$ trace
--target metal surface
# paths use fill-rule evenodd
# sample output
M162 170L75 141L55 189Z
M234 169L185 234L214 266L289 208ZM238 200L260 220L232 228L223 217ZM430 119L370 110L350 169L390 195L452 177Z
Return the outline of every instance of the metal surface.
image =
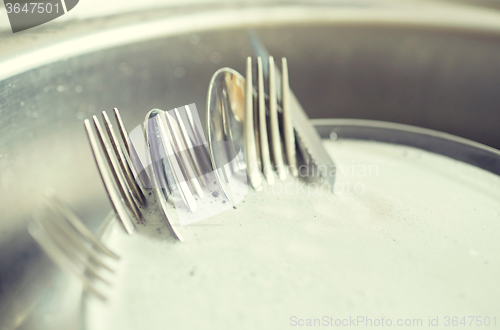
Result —
M243 153L249 151L253 152L254 161L250 166L256 166L256 159L255 140L250 149L244 144L250 142L244 135L254 133L253 127L248 127L249 121L245 122L247 114L246 110L249 106L246 102L252 102L247 97L245 100L245 78L236 71L230 68L221 68L215 72L210 81L207 96L207 110L206 114L207 122L207 132L210 157L215 176L223 192L234 207L236 203L232 190L235 186L241 183L246 184L237 180L238 175L243 178L247 178L245 173L247 168ZM257 190L261 183L254 180L260 180L260 173L251 176L252 183ZM255 167L252 174L258 171Z
M259 190L262 188L260 170L258 161L255 131L256 132L254 121L254 91L252 75L252 61L250 57L247 59L244 89L239 90L238 94L245 94L244 134L245 158L247 174L250 181L250 183L255 190ZM224 111L228 111L230 116L234 116L235 115L230 113L238 109L232 109L233 102L227 102L230 107L223 110ZM232 76L228 79L227 76L231 72L226 72L225 79L228 80L232 81L236 78ZM208 132L209 136L214 133L209 130ZM231 98L231 93L227 93L229 98ZM232 84L233 89L238 85ZM214 90L209 88L211 93ZM229 85L225 87L229 89ZM209 111L213 111L210 108Z
M85 226L75 213L71 210L69 206L59 200L55 196L51 195L44 201L42 206L37 211L34 216L35 222L29 224L28 230L32 236L51 259L64 270L68 271L77 277L82 283L84 288L93 295L102 300L106 300L106 298L94 284L94 280L110 285L109 281L104 274L102 276L103 270L113 273L112 269L103 259L103 255L119 261L119 256L110 250L95 237Z
M289 87L288 67L286 58L282 58L282 79L277 82L276 73L279 70L275 64L274 59L268 52L265 46L255 32L250 34L254 51L258 57L268 57L268 69L263 72L269 72L269 94L271 135L274 160L280 179L284 179L286 175L284 170L283 159L281 148L281 140L279 136L278 117L277 111L278 97L282 106L284 138L284 143L287 153L290 169L294 176L297 176L295 152L291 153L295 148L295 140L291 138L293 137L292 126L297 137L299 148L306 163L312 166L316 166L321 177L326 180L333 189L335 182L335 177L328 174L335 168L335 164L322 145L321 140L314 128L310 123L307 114ZM278 85L281 87L280 94L276 89Z
M271 142L272 140L271 147L272 153L278 176L282 180L286 179L286 174L283 159L283 155L281 143L281 139L279 131L278 112L278 102L277 98L278 90L276 78L276 71L273 57L268 55L269 59L269 104L270 120Z
M124 174L119 167L117 157L117 152L114 153L105 137L97 117L93 115L93 120L97 133L96 135L93 131L89 120L84 120L84 125L95 161L109 198L118 218L121 222L128 233L133 234L135 227L132 217L138 220L142 218L141 214L135 202L130 193L129 187L124 178ZM109 134L111 139L114 139L114 135ZM111 142L116 145L117 141Z
M245 123L245 139L253 139L253 149L260 150L260 159L262 167L262 171L266 177L269 183L273 183L274 177L271 172L270 149L272 149L273 158L278 177L283 181L286 177L286 171L284 163L284 156L286 153L290 174L296 178L297 172L295 152L295 141L291 114L288 105L289 90L288 73L286 58L282 59L284 75L283 73L279 91L275 77L276 71L273 57L269 56L267 62L269 66L264 69L262 59L259 55L257 59L257 69L258 77L256 90L258 103L258 124L254 126L253 121L249 124ZM247 105L246 111L251 113L246 117L253 119L253 102L254 94L252 74L251 57L247 59L246 81L247 83L246 93ZM268 93L269 105L269 111L266 108L265 98L264 78L268 78L269 94ZM278 105L277 96L281 96L282 131L280 127L278 116ZM271 134L272 148L270 148L267 133L268 123ZM256 133L260 144L257 148L254 139ZM269 76L265 77L264 71L269 72ZM285 147L285 153L282 149L282 140ZM249 89L248 81L252 82ZM247 130L252 133L247 135ZM267 117L268 111L269 113L269 121Z
M269 154L273 155L274 167L280 180L285 180L287 172L284 161L286 153L290 175L298 177L296 153L295 133L298 137L298 144L307 165L317 167L317 171L330 185L333 192L335 177L328 175L335 166L322 144L320 138L304 111L289 88L287 59L282 59L282 78L279 85L276 78L277 67L272 56L267 57L268 66L264 70L262 58L258 56L257 61L257 89L253 82L253 68L251 56L247 58L245 80L233 69L225 68L218 70L212 78L208 89L207 114L208 121L207 130L211 147L213 166L218 169L238 157L238 153L226 147L220 148L220 144L236 145L240 148L244 147L246 171L251 186L257 191L262 190L261 171L271 185L275 183ZM259 56L266 52L264 46L252 34L253 44L260 44L254 48ZM218 177L222 189L230 199L230 184L226 184L224 178ZM268 72L268 81L269 95L264 90L264 71ZM245 94L243 107L239 96ZM268 126L271 136L270 144L267 136ZM282 118L278 119L278 107ZM267 107L265 99L269 100ZM243 127L243 137L240 133ZM282 144L286 148L284 153Z
M409 146L425 150L449 157L485 170L500 176L500 150L485 145L480 143L446 133L429 129L408 125L373 120L355 119L316 119L311 122L322 139L355 139L376 141Z
M378 6L374 3L354 2L350 4L304 7L276 5L230 8L205 7L194 10L158 10L126 14L106 20L91 20L61 26L51 25L50 31L40 28L18 36L3 31L0 53L0 246L0 327L8 329L79 328L77 302L81 293L49 263L26 230L36 200L49 185L70 204L92 230L96 229L109 212L110 206L95 166L82 125L83 119L115 107L120 107L124 122L131 128L143 122L144 109L160 108L169 109L188 103L196 103L200 109L204 108L207 86L214 71L223 66L230 66L244 73L244 59L253 52L245 29L254 26L273 55L287 57L290 64L291 86L310 118L347 117L385 120L430 128L468 138L500 148L499 114L500 57L500 21L498 12L442 5L425 5L420 10L394 2Z
M245 168L251 186L257 191L262 189L261 171L270 184L274 184L273 167L281 180L285 180L287 172L284 161L286 152L290 174L294 177L298 177L296 153L295 132L299 138L299 144L308 165L318 167L322 176L327 179L333 190L334 178L326 174L334 165L323 146L318 135L296 99L289 100L292 94L289 87L287 62L285 57L282 61L283 76L279 84L276 79L277 68L272 56L267 57L268 66L264 69L261 56L257 57L257 89L253 82L253 68L251 56L247 58L245 79L233 69L227 68L219 69L212 78L208 88L207 105L207 131L213 167L217 169L217 178L224 193L235 204L231 196L231 183L225 179L229 172L229 177ZM241 167L225 169L225 165L238 159L243 148L245 156L245 166ZM269 93L264 90L264 71L270 72L267 77ZM271 135L271 144L267 136L268 127ZM270 157L272 153L274 164L274 168L271 164ZM278 119L278 107L282 118ZM282 143L286 147L283 153ZM269 99L267 107L265 99ZM257 49L264 49L262 45Z
M153 186L156 190L156 195L163 213L164 219L173 235L181 242L182 238L171 222L171 214L167 205L167 200L170 193L174 188L178 187L185 202L192 212L196 208L196 204L192 195L185 181L181 179L180 169L175 157L170 140L167 134L165 119L165 112L157 109L152 109L146 116L147 120L144 127L146 140L149 147L150 162L152 167L152 176Z
M168 203L174 204L176 208L185 206L189 212L196 212L200 203L208 191L206 174L212 172L211 167L207 168L205 164L210 162L208 152L206 152L206 144L198 137L203 134L201 126L196 124L190 106L186 106L168 111L154 109L148 112L144 126L145 147L146 170L150 169L153 184L146 188L154 190L159 203L152 203L160 206L163 213L163 217L170 230L178 239L182 241L181 237L173 224L171 219L174 215L172 208ZM175 203L176 192L182 201L181 205Z

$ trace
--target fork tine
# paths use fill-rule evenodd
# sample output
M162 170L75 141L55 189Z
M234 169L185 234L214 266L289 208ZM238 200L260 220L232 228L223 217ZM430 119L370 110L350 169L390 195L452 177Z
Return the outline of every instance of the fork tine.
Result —
M198 156L197 159L202 161L201 162L205 172L204 173L210 172L212 170L212 165L210 159L210 155L207 148L207 144L205 138L201 135L202 130L201 127L197 127L193 117L193 115L189 105L186 105L185 108L186 113L191 130L193 133L193 137L196 144L198 148L197 149L198 153L194 152Z
M49 207L56 210L63 215L68 222L81 237L92 245L96 249L100 252L116 260L121 258L117 255L98 240L94 236L81 221L68 205L55 196L51 196L46 198L49 203Z
M175 217L172 213L172 209L167 201L171 192L174 187L172 181L176 182L175 178L170 167L169 159L167 156L167 148L164 144L159 127L159 109L154 109L147 113L145 124L144 122L144 130L149 151L145 156L150 157L149 162L152 168L150 177L154 186L157 190L157 197L164 216L164 220L169 230L181 243L183 240L180 234L173 225L171 219ZM169 175L167 179L167 169L169 171Z
M97 167L112 205L118 217L128 234L132 234L135 230L135 226L127 212L121 199L120 194L116 187L115 183L113 182L111 170L103 157L97 141L97 138L91 127L90 121L87 118L84 122L84 126L87 134L93 155L97 165Z
M296 151L294 131L291 115L291 112L289 102L289 96L290 92L287 59L283 57L282 60L282 93L283 115L283 122L285 147L287 159L290 171L293 177L297 177L298 175L296 155Z
M196 202L186 182L182 178L182 174L180 170L179 164L177 162L171 143L171 139L168 134L167 131L168 124L165 117L165 113L163 113L158 116L156 116L158 121L158 126L163 144L167 149L166 152L166 158L172 169L173 173L172 173L180 192L183 199L187 207L193 212L196 210L197 206Z
M258 190L262 189L260 171L258 167L256 143L255 138L255 133L253 109L253 92L252 69L252 61L250 56L247 59L246 73L245 106L244 134L245 138L245 148L247 167L247 173L251 184L254 189L258 191Z
M182 149L182 143L179 137L180 129L178 124L171 115L167 112L165 112L165 117L168 126L171 133L173 143L173 147L174 151L178 156L180 162L181 168L181 172L184 172L185 180L188 184L192 185L193 189L201 199L204 195L193 168L191 162L187 158L189 151L187 148Z
M46 231L40 223L36 222L31 222L28 226L28 230L30 234L54 263L56 263L61 269L66 270L74 275L81 280L86 290L104 302L108 299L104 296L100 291L94 287L85 274L85 273L80 270L70 257L67 256L64 252L48 235Z
M272 186L274 183L274 177L273 170L271 162L269 146L266 112L264 82L263 67L262 58L258 57L257 61L258 73L258 91L259 113L259 121L261 153L263 171L268 183Z
M96 267L88 259L95 259L90 255L86 254L88 251L83 250L77 237L77 244L71 237L65 236L69 233L66 232L53 221L49 221L35 218L35 221L38 221L44 229L47 235L74 263L76 262L82 265L86 272L105 283L110 284L107 280L100 276ZM107 265L105 268L112 272L113 272ZM55 219L51 217L50 220Z
M202 185L206 186L206 181L202 174L201 170L196 160L196 155L194 154L194 150L193 145L189 136L185 125L180 113L176 107L175 109L175 113L178 125L180 129L181 133L182 140L187 154L189 163L195 172L197 178L201 181ZM204 196L199 196L202 197Z
M104 133L98 120L96 116L93 116L94 125L97 131L101 146L104 152L104 154L112 171L112 173L118 186L120 192L126 204L130 210L134 215L137 220L142 218L141 214L130 193L127 185L123 177L123 173L120 171L119 167L116 163L116 156L109 147L105 138Z
M227 98L228 96L225 89L219 91L219 97L218 102L220 106L222 118L222 132L224 137L224 141L234 141L233 130L231 126L230 112L231 106ZM225 145L229 158L226 160L230 162L229 163L228 168L231 173L248 168L247 167L247 164L238 156L241 151L234 143L229 143ZM235 161L231 161L232 158Z
M150 179L148 175L147 171L143 170L138 173L140 169L144 169L141 160L138 155L134 144L131 139L130 139L118 109L114 107L114 113L116 121L117 121L120 134L124 148L126 157L129 162L129 166L134 175L138 180L140 182L140 186L145 187L151 187Z
M113 272L113 270L103 262L90 246L87 246L81 238L63 217L64 216L53 209L50 208L44 211L45 218L41 217L34 218L46 228L52 228L51 233L59 232L59 235L52 235L54 241L59 242L62 248L69 251L73 248L79 256L86 256L96 264L106 269L111 272ZM50 221L46 220L50 218Z
M284 166L283 157L279 127L277 105L276 71L274 59L271 55L269 58L269 91L270 113L271 137L272 143L273 157L277 172L279 178L282 180L286 179L286 174Z
M112 147L114 151L121 169L124 177L128 185L128 187L131 192L133 197L142 205L146 204L145 196L140 188L137 184L133 176L126 160L122 149L120 146L113 129L112 125L106 112L103 110L102 114L107 133Z

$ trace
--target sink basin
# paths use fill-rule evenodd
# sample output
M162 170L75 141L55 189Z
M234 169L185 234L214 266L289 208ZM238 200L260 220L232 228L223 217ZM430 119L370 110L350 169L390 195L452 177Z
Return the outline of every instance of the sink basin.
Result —
M48 187L52 188L74 208L95 232L111 209L94 163L83 127L83 120L118 106L129 130L139 125L148 111L153 108L168 109L195 102L203 123L207 89L212 74L225 65L244 73L245 58L252 54L247 28L255 29L274 57L288 57L291 87L311 118L358 118L389 121L429 128L461 136L500 149L499 112L500 98L500 12L445 4L355 1L350 3L316 3L308 5L276 3L254 5L210 6L199 5L186 8L147 10L119 15L108 19L98 18L62 24L57 32L28 32L17 39L4 32L6 48L0 51L0 251L0 329L79 328L78 290L60 293L61 284L69 281L43 254L25 229L38 199ZM72 307L63 315L54 316L63 302ZM30 44L29 33L36 37Z

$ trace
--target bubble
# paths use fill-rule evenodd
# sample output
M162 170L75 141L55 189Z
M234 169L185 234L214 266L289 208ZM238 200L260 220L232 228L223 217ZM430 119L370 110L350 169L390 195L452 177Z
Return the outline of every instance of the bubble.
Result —
M218 191L213 191L212 194L214 197L218 197L219 194Z
M61 92L65 91L65 87L62 85L58 85L57 87L57 91L60 92Z
M119 65L119 70L125 74L127 76L131 76L133 73L133 68L126 62L121 62Z
M83 87L81 85L77 85L75 88L75 92L78 93L84 92L83 91Z
M338 136L336 132L334 131L333 130L330 134L330 139L334 141L338 139Z

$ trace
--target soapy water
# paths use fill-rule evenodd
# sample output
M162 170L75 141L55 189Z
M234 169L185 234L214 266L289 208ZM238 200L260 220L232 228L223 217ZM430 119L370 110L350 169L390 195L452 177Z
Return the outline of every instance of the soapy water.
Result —
M154 109L148 114L143 126L138 126L129 133L130 158L133 172L137 182L145 189L155 189L173 204L180 224L185 225L203 220L230 209L242 201L249 191L246 172L248 164L244 159L242 147L233 141L217 140L207 144L195 104L191 104L168 111ZM368 166L358 164L334 165L327 169L309 164L299 164L298 171L300 181L280 182L272 186L264 185L264 194L305 194L308 198L325 194L363 194L366 188L363 182L336 183L332 188L327 177L321 177L319 173L325 173L329 176L336 176L338 171L345 175L351 174L360 177L379 175L377 165ZM201 182L214 182L219 183L221 198L225 203L214 203L202 197L212 188L202 187ZM197 197L195 202L186 187L191 185ZM287 171L289 176L292 171Z
M117 224L110 231L105 243L123 258L116 264L112 287L105 288L109 301L105 304L91 297L86 300L86 322L88 330L166 329L289 329L291 317L314 318L326 315L342 319L350 316L427 318L442 315L494 315L500 302L500 263L497 258L500 251L500 177L479 168L442 156L413 148L375 142L339 140L323 142L339 166L353 165L378 165L378 175L357 177L355 172L337 171L337 183L364 183L364 194L323 194L307 199L307 192L266 194L264 189L258 192L251 190L239 204L202 222L182 227L185 243L177 243L159 220L147 236L140 228L137 235L127 236ZM208 196L212 202L222 204L220 191L213 185L219 196ZM299 179L289 178L281 184L293 183Z

